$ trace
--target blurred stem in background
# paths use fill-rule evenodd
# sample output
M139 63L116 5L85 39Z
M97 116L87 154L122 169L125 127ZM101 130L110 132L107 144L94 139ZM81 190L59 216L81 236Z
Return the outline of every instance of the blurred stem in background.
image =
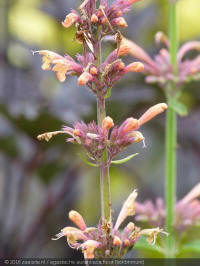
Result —
M174 214L175 210L174 208L176 199L176 163L177 157L176 153L177 139L177 117L176 113L169 103L171 97L174 97L176 86L172 81L170 90L171 92L168 98L168 107L166 121L166 172L165 189L166 211L166 230L169 234L167 241L167 248L166 257L171 258L175 257L175 241L173 229ZM171 1L169 5L169 26L170 48L170 61L173 66L174 74L177 75L177 51L178 47L177 26L177 12L176 1Z

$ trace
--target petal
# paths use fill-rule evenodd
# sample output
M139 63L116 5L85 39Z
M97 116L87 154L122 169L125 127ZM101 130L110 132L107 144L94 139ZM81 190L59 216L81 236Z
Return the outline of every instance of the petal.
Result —
M200 51L200 42L198 41L193 41L185 43L182 47L181 45L181 48L179 49L178 56L177 56L179 63L182 60L186 53L192 50L195 50Z

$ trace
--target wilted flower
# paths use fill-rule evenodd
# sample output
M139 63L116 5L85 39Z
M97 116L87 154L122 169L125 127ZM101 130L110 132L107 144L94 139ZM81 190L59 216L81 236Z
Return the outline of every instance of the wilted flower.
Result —
M200 224L200 202L198 198L200 197L200 182L182 199L177 202L175 206L175 215L174 226L176 230L180 233L188 229L192 226ZM155 204L149 200L142 203L136 202L136 214L137 212L136 219L138 221L142 221L147 222L154 226L159 226L163 227L164 225L165 217L166 213L164 204L164 200L162 198L158 198Z
M198 56L193 59L185 59L185 57L189 51L200 51L200 41L194 41L188 42L181 46L177 54L177 61L178 67L176 76L174 74L174 70L172 65L170 62L169 45L169 41L166 35L162 32L158 32L155 37L156 44L162 43L167 47L161 49L157 55L155 55L153 59L139 46L132 41L128 40L124 38L122 40L120 49L121 49L123 55L129 54L138 59L141 60L144 65L144 73L147 77L146 78L146 82L151 83L157 83L163 88L167 89L167 84L171 81L175 82L177 87L179 87L188 81L200 79L200 56Z
M112 130L111 129L114 125L112 118L108 117L105 118L102 123L102 125L100 128L94 121L87 124L83 122L76 122L73 128L66 126L61 131L49 132L39 135L38 138L40 140L44 139L48 141L54 136L60 134L68 134L72 137L66 139L69 142L76 143L82 145L86 150L91 160L98 164L98 163L107 147L109 157L107 163L111 163L112 158L115 156L129 145L135 143L145 140L143 136L137 129L142 125L150 120L157 115L163 112L168 106L164 103L160 103L148 109L139 119L131 118L127 118L119 127L115 126ZM108 135L109 129L112 131Z
M85 259L102 258L122 258L136 243L142 235L147 236L147 241L149 245L154 245L158 234L161 233L168 234L158 227L157 228L145 229L142 230L138 227L132 222L128 223L122 231L118 229L128 216L133 216L135 213L135 201L137 194L135 189L129 196L123 205L119 215L116 223L114 227L112 223L100 224L96 227L87 227L85 222L83 218L79 213L74 211L70 211L69 217L80 229L73 227L66 227L61 230L62 231L55 236L57 237L52 240L57 240L62 237L66 237L68 243L71 248L77 249L81 249L83 253Z

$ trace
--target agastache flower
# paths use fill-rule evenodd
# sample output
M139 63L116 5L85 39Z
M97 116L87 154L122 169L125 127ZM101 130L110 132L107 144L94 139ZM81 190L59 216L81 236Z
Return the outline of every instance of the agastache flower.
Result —
M74 211L70 211L69 215L70 219L81 229L74 227L66 227L62 229L60 233L56 234L56 237L52 240L57 240L62 237L66 237L68 243L71 248L77 249L81 249L85 259L102 258L114 258L112 257L122 258L126 254L129 249L133 248L136 243L140 238L143 235L147 237L147 243L151 245L155 244L158 233L163 233L167 235L168 234L158 227L157 228L145 229L142 230L138 227L132 222L130 222L125 226L123 230L118 229L128 216L133 216L135 213L135 201L137 194L135 189L129 196L123 205L115 225L108 223L102 225L101 223L96 227L87 227L85 222L82 216L78 212ZM107 232L109 229L109 237Z
M65 19L62 23L62 25L66 28L67 28L71 26L80 19L79 15L74 11L74 12L68 14Z
M200 198L200 182L185 196L175 204L175 214L174 227L180 234L187 230L193 226L200 224L200 200L197 198ZM154 226L162 226L163 228L166 214L164 203L164 200L161 198L157 198L155 204L149 200L142 203L136 202L136 207L135 207L137 215L136 216L136 220L139 221L147 222Z
M181 87L185 83L193 79L194 80L200 79L200 56L197 56L193 59L185 59L185 57L189 51L200 51L200 41L191 41L181 46L177 54L177 65L178 63L177 75L174 75L173 67L170 62L169 47L169 41L166 35L162 32L158 32L155 37L156 44L162 43L165 47L160 50L159 53L152 58L140 47L132 41L123 38L121 44L120 50L123 55L129 54L138 59L141 60L144 65L144 71L143 71L146 76L146 83L157 83L163 88L167 89L167 84L172 81L175 82L177 87Z
M66 29L75 23L76 31L74 39L83 46L83 55L77 55L77 61L72 58L68 55L62 56L54 52L46 50L37 51L33 53L38 53L43 56L43 61L42 70L51 70L56 73L57 79L61 82L65 81L67 75L76 75L78 78L78 85L83 86L87 86L93 93L99 97L109 97L112 88L116 82L120 80L123 76L129 72L141 72L144 68L143 64L139 62L134 62L126 66L119 57L123 54L122 49L118 49L119 47L105 59L106 60L99 65L96 61L95 50L96 45L100 42L103 37L111 33L115 33L116 38L120 43L121 35L117 28L128 26L122 15L130 10L131 5L138 1L124 0L117 0L110 4L105 0L101 0L99 6L97 6L96 0L86 0L79 6L78 11L72 10L65 18L62 24ZM90 51L89 53L85 51Z
M132 118L127 118L119 127L114 125L112 118L106 117L103 121L101 127L97 125L94 121L87 124L83 122L77 122L74 124L74 128L66 126L61 131L49 132L39 135L38 138L40 140L44 139L48 141L54 136L61 134L67 134L71 136L70 138L67 138L67 142L76 143L82 145L86 150L92 160L97 164L103 155L106 147L109 155L108 162L109 164L114 156L115 156L129 145L135 143L137 143L144 140L143 134L136 130L138 130L140 126L152 119L157 115L163 112L168 106L164 103L160 103L148 109L139 119ZM110 134L108 134L110 130ZM111 131L112 126L113 128Z
M64 82L66 78L66 75L69 74L75 73L75 74L79 75L83 72L83 68L80 64L75 62L70 56L64 56L64 57L58 54L51 51L46 50L42 50L40 51L36 51L33 53L38 53L43 56L42 60L43 62L42 69L45 70L51 70L55 72L57 77L60 82Z
M102 95L105 96L107 92L106 88L112 88L116 82L120 80L126 73L131 72L139 72L143 71L144 67L142 63L138 62L133 62L127 66L119 59L116 51L112 52L108 57L99 67L95 66L95 59L92 53L87 53L83 56L78 54L77 57L77 62L72 58L68 55L62 56L58 54L51 51L46 50L36 51L33 53L38 53L43 56L42 61L43 61L42 70L51 70L56 73L57 79L61 82L65 81L67 75L74 75L78 76L78 86L87 86L93 93L98 94L100 89ZM100 82L99 75L102 77Z

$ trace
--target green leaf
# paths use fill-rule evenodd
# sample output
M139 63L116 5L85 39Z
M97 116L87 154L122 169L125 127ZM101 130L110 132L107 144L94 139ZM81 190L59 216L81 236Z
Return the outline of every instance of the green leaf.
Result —
M80 154L78 154L81 160L86 164L93 167L98 167L98 165L93 163L89 161L84 157Z
M193 241L188 243L182 246L181 251L182 252L192 252L199 253L200 255L200 240L195 240Z
M186 116L188 113L187 106L186 108L185 104L181 103L181 102L174 98L169 100L169 105L175 112L181 116Z
M130 160L134 157L138 155L138 153L136 153L131 155L130 155L123 159L119 160L111 161L111 164L122 164Z
M141 251L146 251L155 252L160 254L164 254L164 250L157 244L151 245L148 244L145 237L141 237L134 247L134 249Z
M105 99L109 98L111 95L111 88L107 88L107 93L106 91Z

